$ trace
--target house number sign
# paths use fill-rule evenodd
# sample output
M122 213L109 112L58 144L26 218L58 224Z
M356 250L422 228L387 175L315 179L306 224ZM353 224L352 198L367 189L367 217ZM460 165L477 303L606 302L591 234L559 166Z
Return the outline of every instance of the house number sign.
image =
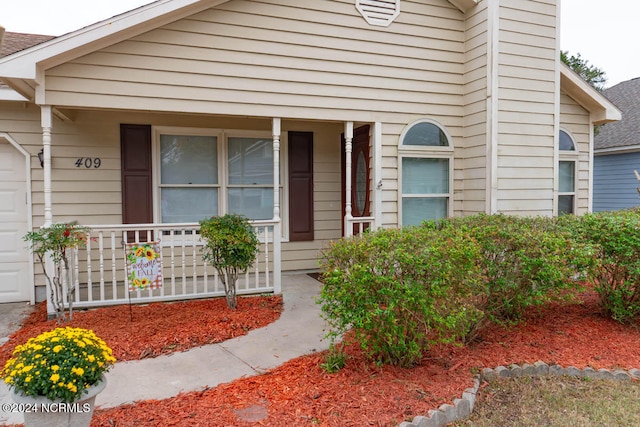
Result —
M93 158L91 157L81 157L76 160L75 165L78 169L79 168L83 167L87 169L94 168L96 169L101 167L101 159L98 157Z

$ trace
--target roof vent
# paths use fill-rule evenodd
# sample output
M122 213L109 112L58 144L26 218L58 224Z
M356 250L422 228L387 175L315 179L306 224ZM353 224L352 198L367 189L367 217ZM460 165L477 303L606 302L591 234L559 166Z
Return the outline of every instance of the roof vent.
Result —
M388 27L400 13L400 0L356 0L356 8L370 25L383 26Z

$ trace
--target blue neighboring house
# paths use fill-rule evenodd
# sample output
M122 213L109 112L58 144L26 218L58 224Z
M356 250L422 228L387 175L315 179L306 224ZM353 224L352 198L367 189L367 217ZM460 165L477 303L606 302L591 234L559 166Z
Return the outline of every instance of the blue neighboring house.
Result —
M640 77L617 84L603 91L604 95L622 111L622 121L603 124L595 138L593 192L593 211L608 211L640 206L640 182L636 176L635 170L640 172Z

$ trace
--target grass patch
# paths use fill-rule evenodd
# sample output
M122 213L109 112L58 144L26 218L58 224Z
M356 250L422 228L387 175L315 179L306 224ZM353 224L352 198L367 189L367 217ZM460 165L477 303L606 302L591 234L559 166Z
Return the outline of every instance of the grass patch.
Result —
M480 391L472 416L453 425L458 427L467 426L489 426L516 427L534 426L563 427L568 425L585 427L606 426L623 426L640 425L640 412L637 405L640 400L640 383L611 380L597 380L564 376L552 377L525 377L509 379L494 379Z

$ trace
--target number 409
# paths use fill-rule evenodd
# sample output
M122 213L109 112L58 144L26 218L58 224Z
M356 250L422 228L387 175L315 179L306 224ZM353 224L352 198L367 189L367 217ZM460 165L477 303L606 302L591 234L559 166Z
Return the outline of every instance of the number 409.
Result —
M75 164L77 168L83 167L88 169L91 168L100 168L101 164L101 158L82 157L78 158Z

